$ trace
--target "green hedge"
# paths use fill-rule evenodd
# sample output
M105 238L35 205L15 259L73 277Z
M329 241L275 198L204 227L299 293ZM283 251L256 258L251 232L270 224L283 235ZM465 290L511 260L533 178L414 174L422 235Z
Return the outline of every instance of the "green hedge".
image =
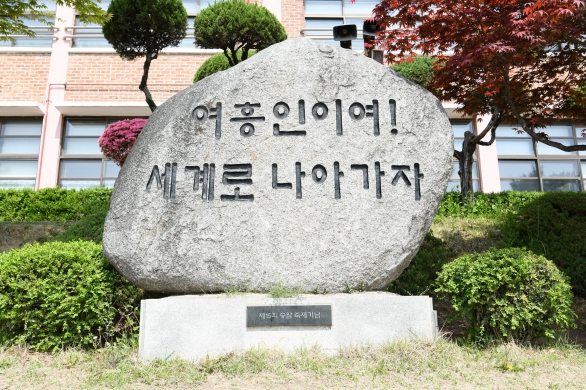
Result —
M28 222L37 221L78 220L85 214L91 213L93 209L107 207L110 201L112 190L105 188L82 189L77 191L57 188L48 188L35 191L30 189L0 189L0 222L7 221L24 221Z
M138 314L141 292L122 277L102 256L102 246L89 242L78 241L67 243L57 242L29 245L0 254L0 340L5 343L28 346L42 351L55 350L68 346L97 347L121 337L133 335L138 327Z
M459 192L452 191L446 193L438 209L437 217L472 217L495 218L503 216L505 214L514 213L526 205L531 203L548 193L538 192L527 192L509 191L497 193L475 193L475 202L461 204ZM574 193L559 193L563 196L573 196ZM586 197L586 193L579 193L578 196Z
M11 189L7 190L0 189L0 221L66 221L77 220L92 210L109 206L112 190L108 188L91 188L77 191L58 188L46 188L36 191L28 189L18 190ZM475 217L494 218L516 211L548 194L541 192L527 192L507 191L498 193L487 194L480 192L476 193L474 203L460 204L460 192L448 192L441 201L437 214L438 217ZM559 197L577 197L586 201L586 193L559 192Z
M35 190L26 189L0 189L0 221L41 221L64 220L78 220L93 209L108 207L112 189L97 188L78 190L69 190L57 188ZM460 194L456 192L447 192L438 209L438 217L482 217L493 218L507 212L516 210L545 194L534 192L507 192L487 194L481 193L476 193L476 203L460 205Z
M558 192L544 193L517 208L516 212L506 216L501 231L505 245L516 247L526 247L537 254L541 254L554 262L568 277L575 293L582 296L586 296L586 193Z
M97 188L78 190L69 190L56 188L36 190L26 189L0 189L0 221L40 221L63 220L78 220L93 209L108 207L112 189ZM518 210L524 206L545 195L545 193L533 192L520 192L513 191L497 193L476 193L474 203L460 204L460 194L456 192L447 192L439 207L437 217L477 217L494 218L510 212ZM586 193L580 193L575 195L586 197Z

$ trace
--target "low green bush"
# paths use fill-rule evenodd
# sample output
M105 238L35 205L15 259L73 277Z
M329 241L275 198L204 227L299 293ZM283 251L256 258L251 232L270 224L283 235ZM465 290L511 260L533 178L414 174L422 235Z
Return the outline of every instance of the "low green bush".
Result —
M94 208L109 204L112 190L107 188L82 189L77 191L58 188L47 188L39 190L23 189L0 189L0 221L24 221L28 222L39 221L73 220L77 220Z
M103 257L101 245L88 242L76 241L71 243L56 242L28 245L23 248L0 254L0 338L3 343L26 345L40 351L53 351L67 346L96 347L133 333L137 329L140 291L123 278Z
M226 57L223 53L219 53L212 56L201 65L196 72L194 79L194 83L195 83L215 73L229 69L231 67ZM239 61L241 61L242 51L238 50L236 54ZM249 58L256 53L253 49L249 53Z
M507 341L514 340L533 342L541 338L554 340L561 336L568 328L575 327L576 315L571 308L572 300L571 288L565 277L550 260L521 248L509 248L505 249L492 249L482 253L464 255L443 267L436 282L436 292L449 299L455 311L454 319L468 319L469 327L465 330L468 340L477 343L485 343L491 340Z
M452 261L456 256L454 250L447 245L443 240L435 237L430 230L427 234L418 252L409 265L397 279L388 286L388 291L403 295L434 295L433 285L442 266Z
M517 211L507 216L501 229L501 235L508 246L526 247L537 254L541 254L554 262L569 278L574 291L577 295L586 296L586 193L560 192L544 193L519 207Z
M404 77L426 88L433 80L435 73L433 66L437 60L433 57L419 56L406 61L392 65L390 68Z

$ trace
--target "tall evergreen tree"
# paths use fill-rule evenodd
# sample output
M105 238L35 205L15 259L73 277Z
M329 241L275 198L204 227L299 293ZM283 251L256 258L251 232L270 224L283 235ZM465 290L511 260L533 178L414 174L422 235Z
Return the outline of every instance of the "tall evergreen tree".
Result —
M144 56L145 60L143 68L143 73L139 88L145 95L146 101L152 112L157 107L148 89L147 84L151 61L157 58L159 53L165 48L171 46L178 46L186 34L187 22L187 13L181 0L113 0L107 11L113 16L103 25L103 32L105 37L123 59L132 60Z

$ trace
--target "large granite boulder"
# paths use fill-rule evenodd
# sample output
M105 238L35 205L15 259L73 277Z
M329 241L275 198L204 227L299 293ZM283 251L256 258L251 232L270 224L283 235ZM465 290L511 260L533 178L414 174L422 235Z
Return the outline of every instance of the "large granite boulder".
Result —
M246 286L253 290L268 290L276 284L319 291L340 292L348 286L380 289L399 276L415 255L434 217L452 169L453 133L443 106L432 94L362 54L306 39L291 39L268 48L235 67L209 77L176 94L154 112L134 146L116 182L104 233L104 253L117 269L134 284L147 290L166 292L207 292Z

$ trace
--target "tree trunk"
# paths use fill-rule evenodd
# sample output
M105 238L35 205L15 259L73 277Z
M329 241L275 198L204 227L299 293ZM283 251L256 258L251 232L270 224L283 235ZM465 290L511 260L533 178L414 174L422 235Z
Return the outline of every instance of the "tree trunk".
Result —
M461 200L463 204L467 198L469 202L474 202L473 175L472 169L474 160L473 156L476 149L476 142L474 142L475 136L472 132L467 131L464 135L464 139L462 143L462 151L454 151L454 157L458 158L459 165L459 169L458 173L460 177L461 189Z
M147 86L148 75L150 67L151 62L153 58L152 53L147 53L145 59L143 69L143 73L139 87L139 88L145 95L146 101L152 113L157 107L153 100L149 90Z

